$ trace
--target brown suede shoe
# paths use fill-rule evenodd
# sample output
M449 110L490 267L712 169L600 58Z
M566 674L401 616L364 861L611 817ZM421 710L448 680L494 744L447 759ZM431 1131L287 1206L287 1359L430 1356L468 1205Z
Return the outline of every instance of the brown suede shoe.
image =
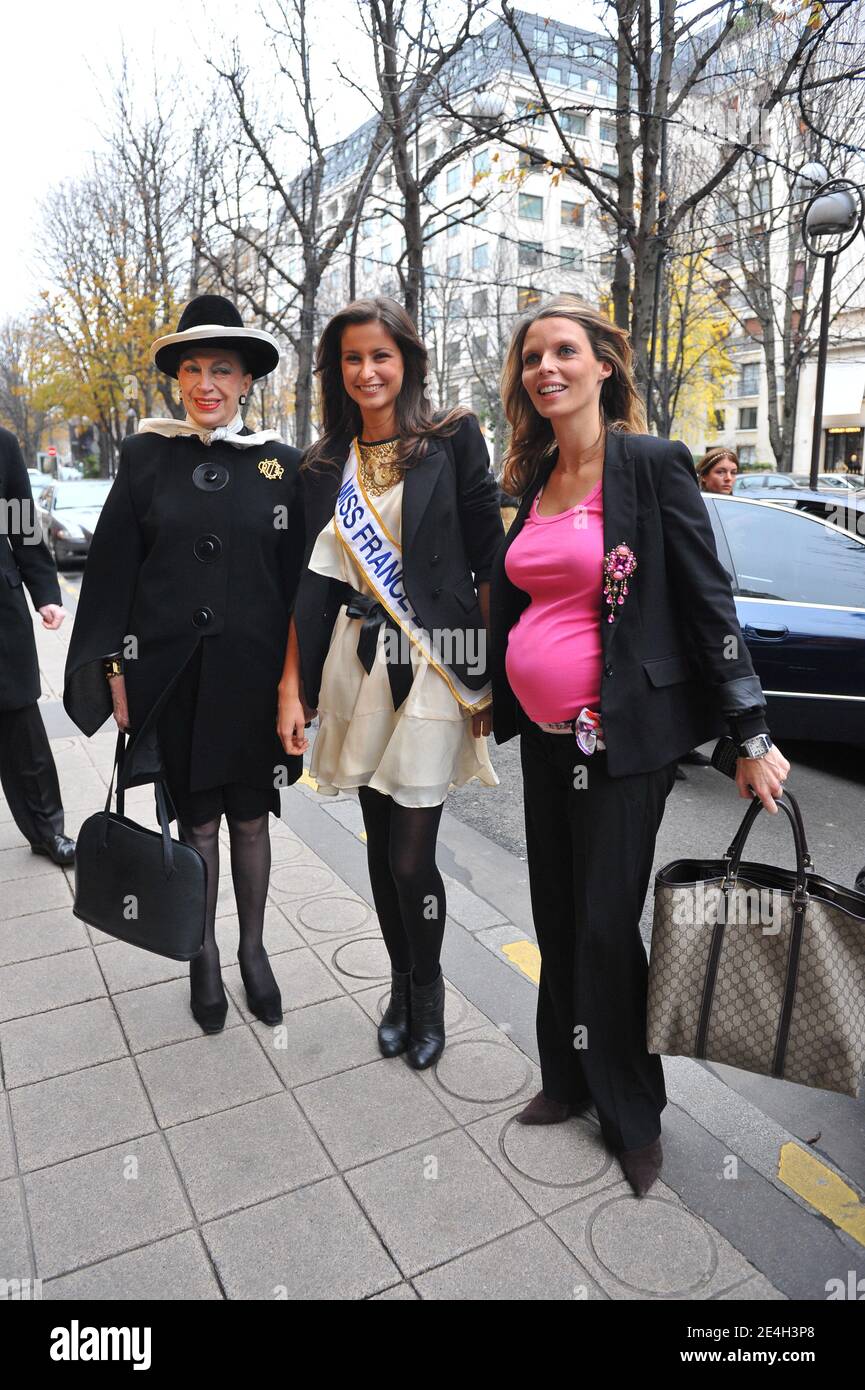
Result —
M577 1105L557 1101L546 1097L543 1092L539 1092L528 1104L522 1112L515 1117L518 1122L529 1125L555 1124L564 1122L570 1117L582 1114L592 1103L589 1099Z
M638 1149L619 1152L618 1158L627 1179L638 1198L644 1197L654 1184L661 1171L663 1159L660 1137L648 1145Z

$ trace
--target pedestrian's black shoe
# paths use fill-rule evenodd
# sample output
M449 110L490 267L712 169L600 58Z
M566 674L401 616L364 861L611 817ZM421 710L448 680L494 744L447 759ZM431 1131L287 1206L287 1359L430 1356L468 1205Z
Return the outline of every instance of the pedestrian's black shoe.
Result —
M442 1054L445 1044L444 1010L445 1006L445 986L441 969L437 978L428 985L418 985L410 977L410 1041L406 1056L407 1063L414 1069L425 1069L434 1064Z
M378 1044L383 1057L394 1057L402 1053L407 1049L410 1039L410 972L401 973L391 969L391 992L389 1001L378 1027Z
M700 766L711 766L711 759L697 750L693 750L679 758L679 762L689 765Z
M75 841L63 835L54 835L44 842L30 845L32 853L47 855L57 866L66 867L74 865L75 855Z
M228 1002L220 975L219 984L220 998L209 1004L202 1003L196 996L195 991L196 983L200 986L205 982L200 979L196 980L195 976L200 973L200 965L196 968L197 963L194 959L190 964L190 1008L194 1018L204 1032L208 1034L221 1031L224 1027L227 1014Z
M660 1136L654 1142L639 1149L619 1152L618 1158L627 1179L638 1199L644 1197L654 1184L662 1168L663 1155Z
M255 1017L268 1026L276 1026L282 1021L283 1015L281 996L266 955L263 951L267 977L269 975L270 987L256 992L245 970L242 959L238 955L238 962L246 994L248 1007Z

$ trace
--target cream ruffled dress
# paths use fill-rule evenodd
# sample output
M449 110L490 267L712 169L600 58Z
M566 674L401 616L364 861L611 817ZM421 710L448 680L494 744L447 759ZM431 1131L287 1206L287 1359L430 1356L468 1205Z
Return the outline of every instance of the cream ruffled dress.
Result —
M366 785L393 798L398 804L411 807L437 806L444 802L449 789L477 779L486 786L500 785L490 761L485 738L472 736L472 715L461 706L447 684L415 644L411 644L412 686L399 710L394 710L382 637L385 629L380 628L375 660L368 675L356 651L361 619L349 619L343 606L339 609L322 675L318 708L320 725L311 756L310 773L322 794L332 795ZM333 519L318 535L308 566L315 572L348 583L364 594L375 597L362 572L337 537ZM401 480L375 498L376 509L386 530L400 540L403 484Z

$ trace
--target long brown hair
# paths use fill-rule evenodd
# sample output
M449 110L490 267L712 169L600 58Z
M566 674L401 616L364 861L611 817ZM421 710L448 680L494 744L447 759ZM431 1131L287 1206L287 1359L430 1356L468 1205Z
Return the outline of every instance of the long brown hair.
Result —
M600 396L600 406L606 429L630 433L645 433L647 429L645 410L637 391L633 375L633 351L627 333L576 296L561 294L547 301L516 326L506 355L501 378L501 393L506 416L511 428L511 439L504 465L502 482L505 492L520 497L533 482L543 460L556 447L552 425L537 412L522 384L522 354L527 331L539 319L562 317L580 325L586 332L594 357L612 366L612 374L603 380Z
M739 470L739 461L737 452L734 448L725 446L715 446L708 449L696 467L701 487L705 476L720 462L725 459L729 459Z
M302 467L342 466L348 441L361 434L362 418L359 406L347 393L343 384L341 344L345 327L378 321L397 344L403 358L404 378L396 403L397 424L401 442L396 462L403 466L426 455L430 435L452 434L469 411L459 407L436 416L426 394L428 353L410 316L398 302L389 298L378 297L353 301L332 317L325 327L317 345L315 370L319 383L321 426L320 438L307 450Z

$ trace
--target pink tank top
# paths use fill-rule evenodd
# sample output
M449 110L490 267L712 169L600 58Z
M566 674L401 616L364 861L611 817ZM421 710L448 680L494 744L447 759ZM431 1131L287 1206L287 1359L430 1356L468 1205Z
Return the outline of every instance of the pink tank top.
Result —
M506 552L505 570L512 583L530 595L531 601L508 636L506 671L511 686L526 715L535 722L552 722L573 718L584 705L599 711L602 660L601 617L603 579L603 503L602 479L579 505L555 516L539 516L536 496L520 533Z

